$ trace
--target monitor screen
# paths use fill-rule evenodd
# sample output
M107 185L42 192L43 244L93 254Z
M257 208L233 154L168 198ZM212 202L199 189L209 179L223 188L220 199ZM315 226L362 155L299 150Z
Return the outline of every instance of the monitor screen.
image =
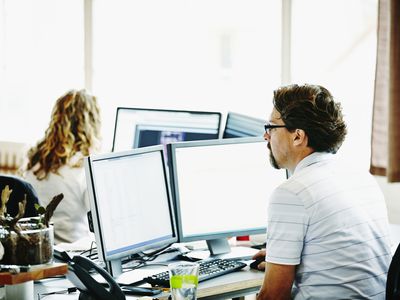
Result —
M162 144L164 145L171 142L213 139L219 138L219 131L221 119L221 113L217 112L192 111L134 108L118 107L117 109L115 125L112 151L118 151L155 145Z
M240 114L232 112L228 112L225 127L223 134L223 138L249 137L256 136L263 136L264 132L264 128L265 120L260 119Z
M154 146L146 148L87 157L85 161L85 168L95 235L99 255L105 262L108 270L114 277L122 273L121 258L149 249L168 245L177 241L172 204L166 170L163 146Z
M175 201L178 234L180 242L206 240L211 253L218 254L220 249L213 249L214 240L217 247L225 243L227 237L259 234L266 233L267 211L267 202L272 191L286 179L286 172L282 170L275 170L269 163L267 144L262 138L254 137L252 138L243 138L176 143L168 144L170 168L169 166L173 197ZM223 251L228 252L230 248L224 247Z

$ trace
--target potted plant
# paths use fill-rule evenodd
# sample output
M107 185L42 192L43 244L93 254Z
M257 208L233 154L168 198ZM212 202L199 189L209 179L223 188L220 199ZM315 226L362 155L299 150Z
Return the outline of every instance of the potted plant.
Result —
M48 223L58 205L63 198L63 194L56 195L45 208L38 205L36 207L38 213L38 217L22 218L25 212L26 202L26 198L19 203L19 211L15 217L10 216L7 212L6 205L12 192L7 185L1 193L0 220L0 241L4 250L4 254L0 261L3 264L30 265L47 263L51 261L53 256L53 249L54 241L53 226Z

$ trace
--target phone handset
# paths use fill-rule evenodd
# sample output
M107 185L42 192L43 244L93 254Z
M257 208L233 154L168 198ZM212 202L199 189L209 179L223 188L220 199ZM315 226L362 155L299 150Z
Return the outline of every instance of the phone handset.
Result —
M81 291L79 298L81 300L125 300L126 298L120 287L110 274L87 258L82 256L74 256L70 262L68 268L70 272L68 272L68 279ZM106 281L109 286L109 290L100 283L95 280L89 272L91 269L95 269Z

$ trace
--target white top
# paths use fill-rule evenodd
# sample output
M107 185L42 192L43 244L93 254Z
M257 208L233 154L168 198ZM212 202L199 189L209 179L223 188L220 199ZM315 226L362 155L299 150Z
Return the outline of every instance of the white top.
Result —
M64 197L56 209L50 222L54 223L55 243L65 242L69 243L88 236L89 232L86 212L90 210L89 200L87 194L86 181L84 167L73 167L66 165L57 170L59 174L50 173L46 179L38 180L31 170L27 171L25 176L27 181L32 184L38 195L40 204L45 207L56 194L63 193ZM71 166L83 156L79 153L74 156L71 160Z
M322 153L313 153L301 161L296 168L294 173L288 180L275 190L270 199L268 214L267 241L267 254L266 261L279 264L298 265L292 293L293 299L384 299L387 273L391 258L390 240L386 206L383 195L373 177L367 172L357 172L347 166L340 166L332 154Z

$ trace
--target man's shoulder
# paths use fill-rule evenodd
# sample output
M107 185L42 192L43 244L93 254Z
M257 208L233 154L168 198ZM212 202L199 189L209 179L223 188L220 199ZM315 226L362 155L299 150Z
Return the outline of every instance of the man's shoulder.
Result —
M318 183L325 181L337 182L344 181L358 182L361 181L372 183L374 182L373 176L369 173L367 169L354 165L350 165L334 155L320 156L326 159L314 160L314 162L295 171L293 175L289 177L284 186L287 188L311 187Z
M277 188L273 195L276 200L288 198L300 204L311 204L318 200L330 195L334 192L342 191L349 195L356 193L358 197L366 193L373 193L380 196L381 192L376 180L373 177L367 170L347 169L333 163L327 163L322 165L311 165L296 172Z

